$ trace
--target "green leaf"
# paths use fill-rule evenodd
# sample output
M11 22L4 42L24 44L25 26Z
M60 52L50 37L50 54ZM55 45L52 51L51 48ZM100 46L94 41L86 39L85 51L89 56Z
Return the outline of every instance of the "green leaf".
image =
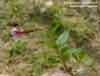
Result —
M73 56L77 61L81 62L81 61L84 57L86 55L84 51L85 50L83 50L80 48L74 48L73 51L72 56L73 54Z
M62 46L68 41L69 36L69 32L68 31L64 31L58 38L56 41L56 44Z
M49 32L53 35L57 34L58 30L61 26L61 22L57 19L54 19L52 23L51 32Z
M82 63L86 65L90 65L88 66L92 65L93 61L92 60L89 56L85 55L87 56L84 56L83 60L82 58Z
M85 53L83 49L79 48L72 48L70 49L69 50L70 54L72 54L73 58L78 62L82 63L86 65L92 65L92 59Z
M65 60L69 59L71 56L71 52L70 54L69 48L65 47L63 48L62 48L58 51L60 51L60 54L63 58Z

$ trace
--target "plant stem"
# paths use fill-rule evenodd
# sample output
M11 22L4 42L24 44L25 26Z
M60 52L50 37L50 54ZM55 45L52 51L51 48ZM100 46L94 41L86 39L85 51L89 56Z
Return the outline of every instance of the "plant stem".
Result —
M64 59L60 54L58 50L60 49L56 48L56 52L59 56L61 64L63 65L64 71L72 76L74 76L74 74L72 72L72 67L68 67L68 65L67 65L65 60Z

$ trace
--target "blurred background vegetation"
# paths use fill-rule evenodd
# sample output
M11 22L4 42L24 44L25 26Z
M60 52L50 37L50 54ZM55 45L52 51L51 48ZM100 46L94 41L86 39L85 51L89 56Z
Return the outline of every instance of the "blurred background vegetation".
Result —
M100 31L100 8L98 7L94 8L90 8L86 7L82 8L78 7L79 8L71 7L67 3L66 5L66 1L71 1L69 0L0 0L0 54L0 61L1 59L0 65L1 71L0 69L0 74L7 74L10 76L53 76L52 74L52 70L54 71L58 70L64 74L60 75L62 76L67 72L68 76L74 76L74 74L78 76L99 76L100 74L97 74L97 72L100 72L100 66L99 68L100 60ZM19 39L21 40L16 41L12 41L11 37L10 36L10 31L11 27L10 24L12 23L14 22L18 23L20 27L24 28L26 30L38 28L42 28L43 30L30 33L24 38ZM78 72L77 70L81 68L84 69L85 67L85 72L79 73ZM84 0L70 0L73 1L77 1L81 2ZM97 6L99 6L99 1L97 0L98 2ZM96 0L89 0L90 2ZM96 71L96 73L95 74L94 67ZM59 71L57 72L59 75ZM55 73L54 76L56 76Z

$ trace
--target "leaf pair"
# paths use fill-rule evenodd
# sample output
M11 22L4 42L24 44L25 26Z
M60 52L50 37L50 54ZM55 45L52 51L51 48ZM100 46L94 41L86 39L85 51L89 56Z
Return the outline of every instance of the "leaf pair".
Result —
M60 54L63 58L65 60L72 58L73 58L77 61L76 62L82 63L87 65L91 65L92 64L92 60L91 59L85 52L82 48L72 48L64 47L64 46L67 42L69 38L69 33L70 32L66 31L64 32L60 35L56 41L56 43L59 49L60 49L59 52Z

